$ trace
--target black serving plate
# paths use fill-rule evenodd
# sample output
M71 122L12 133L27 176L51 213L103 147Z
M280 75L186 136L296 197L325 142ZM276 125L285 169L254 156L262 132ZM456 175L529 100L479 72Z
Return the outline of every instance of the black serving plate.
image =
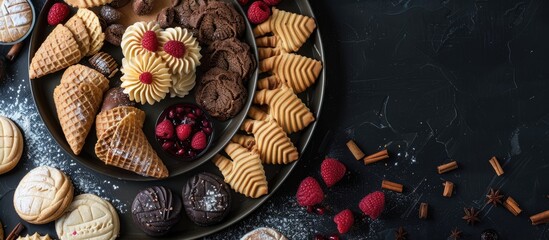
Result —
M31 80L31 87L36 106L43 120L53 137L68 154L86 166L106 175L129 180L114 181L124 186L113 192L115 199L126 205L123 212L119 212L121 223L121 239L149 239L146 235L133 224L131 213L131 204L135 196L141 189L156 185L162 185L170 188L177 194L181 194L184 185L188 178L200 172L209 172L221 176L220 171L206 157L202 165L198 161L192 166L186 166L186 170L180 170L183 174L159 181L145 181L135 182L130 180L146 180L136 175L114 168L107 167L95 157L91 147L96 141L93 129L88 139L86 147L80 156L74 156L65 140L57 119L52 97L53 88L59 83L60 73L40 79ZM289 175L297 162L286 165L266 165L265 169L269 185L269 194L257 199L252 199L233 192L233 204L227 217L219 224L208 227L201 227L194 224L184 215L181 221L166 238L191 239L203 237L228 227L244 218L267 200L280 186ZM326 63L319 29L317 25L317 29L298 53L322 61L324 67L316 83L305 92L300 94L300 97L312 111L318 120L323 100L325 84L325 69ZM314 17L313 11L307 0L296 0L294 1L283 1L277 8ZM290 136L301 153L305 151L316 127L316 121L302 131ZM44 10L42 10L32 42L29 59L38 47L37 43L45 39L44 31L51 31L51 27L46 26ZM148 113L144 129L151 143L158 151L163 160L167 162L167 157L162 155L159 145L155 144L153 129L157 115ZM28 229L52 236L56 236L53 223L41 226L33 225ZM159 114L163 107L175 102L180 102L186 100L177 100L173 101L168 99L154 105ZM222 139L218 138L210 150L221 149L224 144ZM17 216L12 207L1 205L7 208L6 216ZM49 9L54 1L46 1L44 9ZM78 174L68 171L69 176L74 179L78 178ZM13 198L13 191L3 197ZM110 177L105 176L104 181L111 181ZM175 175L175 171L171 169L171 175ZM254 54L256 51L253 42L249 45L254 46ZM232 136L234 132L226 136ZM172 166L168 161L168 167ZM239 235L233 238L238 239ZM114 50L110 48L106 51Z

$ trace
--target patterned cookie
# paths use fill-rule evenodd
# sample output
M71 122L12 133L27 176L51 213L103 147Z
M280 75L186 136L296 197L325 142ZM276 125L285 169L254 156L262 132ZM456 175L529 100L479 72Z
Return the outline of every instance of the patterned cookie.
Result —
M99 52L103 45L105 37L105 35L102 31L101 25L99 19L95 13L90 10L84 8L80 8L75 15L82 19L90 35L91 39L91 45L90 49L86 55L87 56L91 56Z
M0 116L0 174L6 173L11 170L16 166L20 159L22 154L23 148L23 137L18 127L9 119L5 117Z
M322 69L322 62L310 58L295 54L282 53L283 54L268 58L261 61L259 65L260 73L269 72L272 74L271 76L258 80L258 89L271 89L276 88L283 83L289 86L296 93L300 93L304 91L309 87L315 83Z
M61 217L69 205L73 198L74 189L70 179L64 173L57 169L45 166L41 166L34 169L27 173L20 182L15 191L13 200L15 209L18 215L24 220L33 224L45 224L53 221Z
M32 23L33 16L31 6L27 0L2 0L0 3L0 42L12 42L16 41L20 39L30 30Z
M81 8L88 8L105 5L110 3L114 0L65 0L66 3L74 7Z
M52 238L47 234L44 236L43 236L38 233L34 233L33 235L28 235L28 234L25 236L20 236L16 239L19 240L52 240Z
M81 51L81 55L86 55L90 49L90 44L91 42L90 35L84 22L81 18L75 15L75 16L71 17L65 24L65 25L72 33L75 39L79 46L79 50Z
M120 230L120 223L118 215L116 211L110 203L103 199L93 194L82 194L75 197L67 210L67 213L55 222L56 231L60 239L84 239L107 240L113 240L117 238Z
M243 236L240 240L287 240L287 238L279 232L277 230L270 228L262 227L254 230L250 232Z

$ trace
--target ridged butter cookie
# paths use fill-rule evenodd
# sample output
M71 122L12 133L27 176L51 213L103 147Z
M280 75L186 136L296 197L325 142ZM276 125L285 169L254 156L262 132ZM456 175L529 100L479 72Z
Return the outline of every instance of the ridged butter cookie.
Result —
M0 174L6 173L11 170L16 166L20 159L22 154L23 148L23 137L18 127L9 119L5 117L0 116Z

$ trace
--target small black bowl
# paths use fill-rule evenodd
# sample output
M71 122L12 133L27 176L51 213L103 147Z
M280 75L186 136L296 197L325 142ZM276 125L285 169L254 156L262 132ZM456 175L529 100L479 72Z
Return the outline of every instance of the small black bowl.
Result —
M155 129L155 138L161 149L174 159L189 162L199 158L201 156L208 150L214 138L215 130L214 123L206 111L200 106L193 103L177 103L170 106L163 110L156 120ZM165 120L169 120L174 127L174 136L169 139L162 138L156 135L156 127ZM191 148L191 140L196 133L200 132L200 131L205 133L207 139L205 148L198 150ZM191 124L192 128L190 135L183 141L179 140L177 133L177 126L182 124Z

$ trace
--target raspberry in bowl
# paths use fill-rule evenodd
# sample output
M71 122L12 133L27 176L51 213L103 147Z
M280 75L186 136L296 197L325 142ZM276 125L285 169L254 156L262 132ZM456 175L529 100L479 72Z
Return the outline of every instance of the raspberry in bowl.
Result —
M190 161L196 159L206 151L211 142L214 130L210 116L199 106L191 103L181 103L169 106L162 112L156 122L155 133L156 139L163 150L179 160Z

